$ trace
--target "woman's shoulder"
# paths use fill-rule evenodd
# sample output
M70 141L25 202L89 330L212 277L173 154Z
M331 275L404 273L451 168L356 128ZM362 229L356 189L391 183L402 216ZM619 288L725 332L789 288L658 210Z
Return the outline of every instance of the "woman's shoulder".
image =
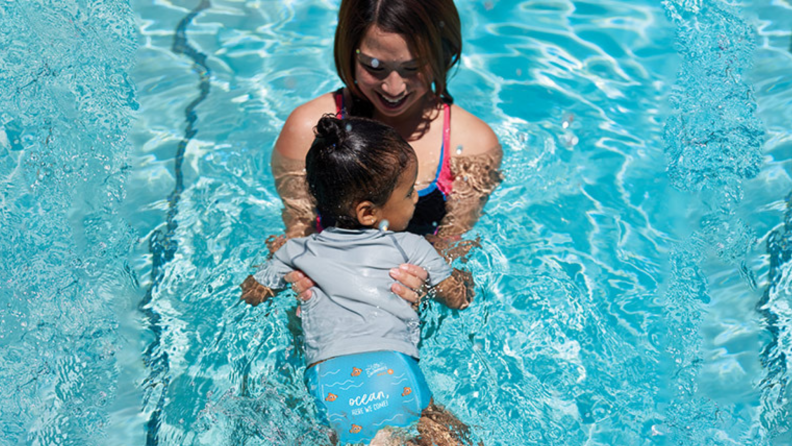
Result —
M297 130L308 130L311 137L313 137L312 130L321 117L327 114L333 114L336 112L335 97L335 92L329 92L300 105L291 112L284 125L284 129Z
M501 150L500 144L496 135L489 125L479 118L457 105L452 105L451 118L451 129L452 147L463 146L462 156L472 156Z
M315 98L295 108L288 117L281 131L276 144L276 150L286 158L304 159L305 155L309 149L314 137L313 130L320 118L327 114L334 114L336 110L334 91Z

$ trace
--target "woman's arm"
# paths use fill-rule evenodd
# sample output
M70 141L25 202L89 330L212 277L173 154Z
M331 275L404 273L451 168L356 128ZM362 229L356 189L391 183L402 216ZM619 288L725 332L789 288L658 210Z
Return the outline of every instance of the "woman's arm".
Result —
M296 108L289 116L280 133L271 157L271 166L277 191L284 204L282 215L285 226L285 237L269 237L268 246L271 252L275 251L289 238L307 236L315 231L316 215L313 202L307 189L305 169L305 158L314 138L313 128L323 114L332 112L335 106L332 94L326 94ZM310 299L312 294L310 290L316 284L301 271L295 271L283 277L302 301Z
M437 233L439 237L447 239L457 238L472 228L478 220L489 197L503 179L500 169L503 152L497 137L487 124L458 106L454 106L452 114L452 147L459 148L452 151L451 170L454 177L451 193L446 202L446 216L443 220Z
M502 156L502 149L498 146L483 154L451 158L451 167L454 177L452 192L446 202L446 214L437 233L438 236L446 238L461 235L473 228L482 214L483 209L491 194L502 181L502 175L499 169Z
M332 112L334 105L331 94L326 94L296 108L287 119L276 142L271 159L271 166L277 191L283 202L284 206L282 217L286 228L285 233L287 238L307 236L314 232L316 215L313 202L307 189L305 167L305 157L314 139L313 129L320 118L325 113Z
M274 149L271 160L271 165L277 192L283 203L282 218L286 228L285 233L287 239L311 235L315 230L315 222L316 216L313 202L308 191L305 179L305 165L304 160L296 160L285 157Z

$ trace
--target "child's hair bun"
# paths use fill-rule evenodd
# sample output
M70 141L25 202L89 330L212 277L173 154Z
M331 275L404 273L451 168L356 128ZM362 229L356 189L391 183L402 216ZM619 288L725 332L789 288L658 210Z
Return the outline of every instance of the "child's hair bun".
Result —
M340 228L353 229L362 227L355 210L358 203L369 201L376 206L384 206L397 184L402 172L412 162L417 162L414 151L395 129L383 123L369 119L352 117L340 120L331 114L326 114L318 121L314 129L315 138L305 158L306 176L309 191L315 200L316 207L323 227L335 226Z
M341 121L332 115L325 115L320 119L315 128L315 135L323 140L325 147L330 148L334 148L346 139L346 130L343 126Z

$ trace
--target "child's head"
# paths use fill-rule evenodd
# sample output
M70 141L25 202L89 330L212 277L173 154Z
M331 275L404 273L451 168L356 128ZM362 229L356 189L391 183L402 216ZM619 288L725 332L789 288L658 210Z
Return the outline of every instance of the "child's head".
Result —
M384 220L388 221L389 229L396 231L404 230L412 216L417 200L417 193L414 189L417 173L417 160L413 149L393 128L377 121L361 118L339 119L328 115L320 119L314 130L316 137L306 157L307 182L324 225L348 229L355 229L363 227L376 227Z

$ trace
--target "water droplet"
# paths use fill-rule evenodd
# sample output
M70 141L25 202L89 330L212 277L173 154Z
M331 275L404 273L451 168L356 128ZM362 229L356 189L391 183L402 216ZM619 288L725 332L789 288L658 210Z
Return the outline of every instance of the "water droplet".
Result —
M380 61L378 59L374 58L371 62L371 66L374 68L378 68L380 64Z
M378 228L381 231L387 231L389 227L389 221L386 219L384 219L379 223Z
M463 150L463 146L462 145L458 145L456 149L456 154L459 155L461 154Z
M564 118L563 122L562 123L562 127L565 129L569 128L574 121L576 116L572 113L568 113Z
M352 125L351 124L347 124L345 127L345 129L347 132L351 132L352 128Z

